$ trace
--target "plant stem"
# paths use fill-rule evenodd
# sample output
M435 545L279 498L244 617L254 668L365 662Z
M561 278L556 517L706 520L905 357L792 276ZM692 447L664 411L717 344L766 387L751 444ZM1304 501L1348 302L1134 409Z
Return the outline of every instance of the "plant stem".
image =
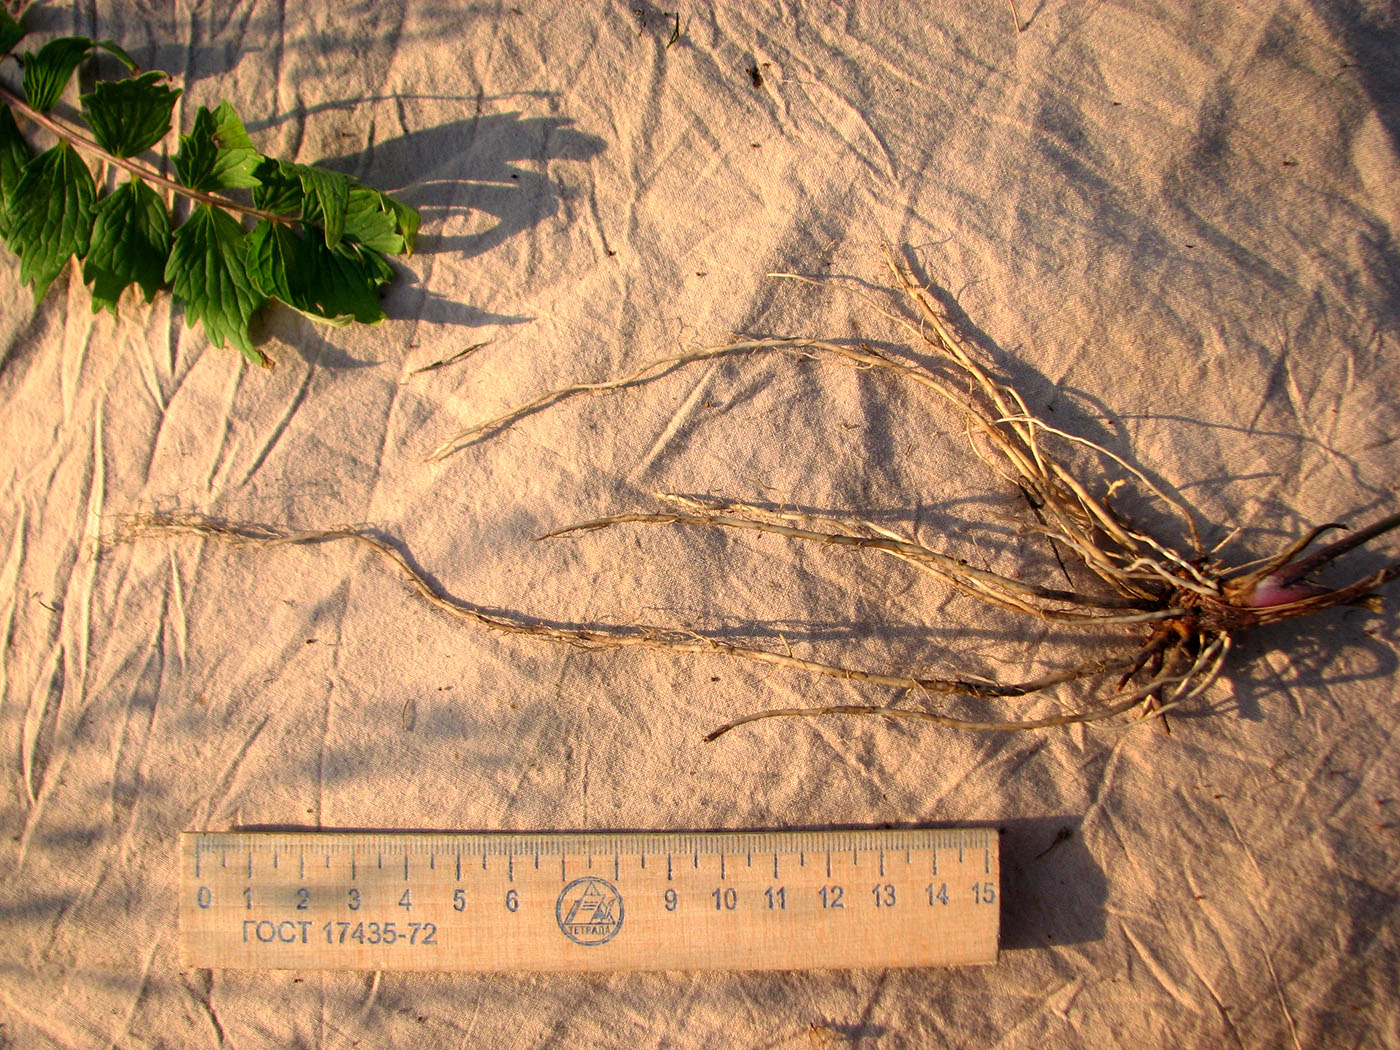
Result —
M75 130L34 109L3 85L0 85L0 98L21 115L53 133L76 148L99 158L153 184L200 202L216 206L225 210L281 224L289 224L295 220L287 216L255 208L224 197L187 187L127 158L116 156Z

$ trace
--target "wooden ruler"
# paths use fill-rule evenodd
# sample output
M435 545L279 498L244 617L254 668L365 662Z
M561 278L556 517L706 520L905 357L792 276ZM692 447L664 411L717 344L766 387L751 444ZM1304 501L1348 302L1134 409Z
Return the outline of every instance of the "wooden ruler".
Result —
M665 833L549 834L248 832L183 834L181 842L180 920L182 963L187 967L471 971L542 970L597 971L691 969L758 970L991 964L997 957L1000 905L998 838L994 828Z

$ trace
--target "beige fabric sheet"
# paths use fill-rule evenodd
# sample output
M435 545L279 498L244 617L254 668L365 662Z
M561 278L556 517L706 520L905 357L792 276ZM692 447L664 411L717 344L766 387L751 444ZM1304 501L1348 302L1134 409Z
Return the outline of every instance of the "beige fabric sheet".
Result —
M128 514L178 510L297 528L362 525L395 537L437 584L463 599L560 623L644 623L857 665L1016 679L1065 656L1066 632L979 608L894 560L763 536L635 525L535 544L532 536L603 513L654 508L653 491L733 497L822 514L851 512L1052 586L1060 578L1018 495L976 459L956 415L893 380L827 364L758 356L697 364L626 392L566 401L433 465L423 457L452 432L555 385L603 378L736 333L862 338L916 355L905 335L847 287L879 293L887 242L945 293L974 342L1048 420L1107 447L1198 510L1205 540L1240 558L1269 553L1313 524L1393 513L1400 414L1400 24L1384 2L1102 3L1020 0L1018 34L1010 3L679 3L680 39L669 7L642 3L99 2L34 11L42 31L111 37L185 85L180 114L230 98L265 152L346 171L422 209L421 252L402 264L382 326L332 331L272 309L258 331L276 370L257 371L188 328L167 297L97 317L71 273L34 307L9 254L0 261L0 628L4 639L0 702L0 1045L19 1047L697 1047L1394 1046L1400 1043L1400 797L1396 598L1244 638L1225 678L1162 732L1077 729L979 736L875 720L766 721L704 745L707 730L756 708L898 701L893 692L713 657L587 652L483 632L430 609L368 552L336 544L255 552L187 538L103 546ZM931 971L488 976L181 970L176 952L174 843L180 830L243 827L537 829L804 827L968 822L1004 827L1004 950L995 968ZM1051 699L994 706L1009 717L1053 713ZM1161 508L1128 497L1128 506L1181 541ZM767 276L775 270L842 279L823 288ZM414 372L479 341L489 344L458 364Z

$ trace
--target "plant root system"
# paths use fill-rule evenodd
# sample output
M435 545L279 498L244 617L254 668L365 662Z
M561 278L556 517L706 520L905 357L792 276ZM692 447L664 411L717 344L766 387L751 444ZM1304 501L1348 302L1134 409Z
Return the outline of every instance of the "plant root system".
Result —
M924 708L859 704L759 711L720 726L706 740L762 718L873 715L969 730L1030 730L1132 715L1130 724L1159 717L1203 694L1225 669L1236 638L1255 627L1309 615L1340 605L1373 605L1377 590L1400 575L1399 559L1340 586L1323 586L1314 576L1334 560L1400 526L1399 512L1314 550L1323 534L1345 527L1333 522L1313 529L1268 558L1226 565L1204 549L1191 511L1124 459L1032 416L1020 394L981 363L926 289L890 258L889 268L913 316L884 313L904 326L932 361L929 366L896 358L869 345L795 339L748 339L661 359L621 379L554 390L446 440L428 458L439 460L573 394L610 391L649 381L688 363L730 355L771 353L830 359L861 368L888 372L946 402L964 418L976 451L993 471L1023 493L1038 520L1025 531L1045 535L1094 577L1086 592L1043 586L982 569L860 517L817 517L741 503L660 494L664 510L605 516L557 530L549 536L634 524L756 531L799 541L846 547L900 559L970 598L1041 622L1095 630L1095 657L1027 681L1007 684L969 676L944 678L851 668L721 641L692 631L634 625L561 625L479 607L438 591L392 543L362 531L288 532L193 517L145 517L127 522L125 537L184 531L245 544L295 544L344 539L368 546L404 574L422 598L450 614L492 629L590 648L646 647L687 654L713 653L907 692L1001 701L1038 694L1060 697L1061 687L1082 682L1077 708L1028 720L966 719ZM1111 463L1176 516L1192 547L1188 554L1128 520L1109 503L1118 485L1095 485L1072 470L1054 450L1075 444L1089 448L1100 464Z

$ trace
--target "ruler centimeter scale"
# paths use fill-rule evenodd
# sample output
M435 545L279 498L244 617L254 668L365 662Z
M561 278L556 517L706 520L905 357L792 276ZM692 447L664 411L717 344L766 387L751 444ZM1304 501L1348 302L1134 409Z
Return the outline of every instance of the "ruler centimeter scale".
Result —
M639 833L449 833L283 832L186 833L180 837L180 932L182 963L188 967L464 971L762 970L988 964L996 962L1001 904L997 832L989 828Z

